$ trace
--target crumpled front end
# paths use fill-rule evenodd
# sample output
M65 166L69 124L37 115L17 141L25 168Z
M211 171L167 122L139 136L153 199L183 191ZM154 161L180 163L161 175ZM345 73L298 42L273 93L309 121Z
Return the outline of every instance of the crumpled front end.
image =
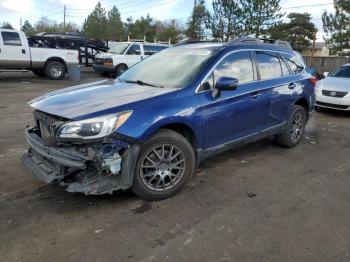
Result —
M84 141L70 141L59 140L55 138L55 132L65 119L58 119L53 116L37 111L35 117L37 125L33 128L27 127L25 131L26 140L29 146L29 150L23 157L23 164L37 177L46 183L58 183L66 188L67 192L78 192L90 195L111 194L115 191L120 190L126 190L132 186L135 162L139 149L138 142L130 138L114 134L99 140L86 142Z

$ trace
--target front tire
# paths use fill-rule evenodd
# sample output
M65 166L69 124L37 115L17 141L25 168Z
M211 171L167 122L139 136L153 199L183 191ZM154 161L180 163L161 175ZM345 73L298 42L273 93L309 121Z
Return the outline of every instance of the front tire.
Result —
M116 76L118 77L124 73L124 72L128 70L128 67L126 66L127 65L121 64L117 66L116 69Z
M66 71L65 65L62 62L58 61L50 61L46 64L45 68L45 72L47 77L52 80L60 80L64 78Z
M290 148L294 147L299 144L303 136L305 129L305 128L307 121L307 117L306 112L304 108L298 105L295 105L292 113L287 123L285 131L283 133L276 136L276 140L278 144L284 147Z
M193 148L187 139L178 133L171 130L161 130L155 134L141 146L136 165L132 190L136 195L145 200L160 200L168 198L178 193L192 175L194 172L196 159Z

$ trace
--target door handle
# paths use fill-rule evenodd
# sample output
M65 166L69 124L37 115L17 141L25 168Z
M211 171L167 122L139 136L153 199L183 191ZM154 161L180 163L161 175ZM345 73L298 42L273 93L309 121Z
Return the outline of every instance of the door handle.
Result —
M26 50L24 49L22 49L22 54L25 54L26 52Z
M251 94L251 98L254 99L258 99L259 98L261 94L258 92L254 92Z
M288 86L289 89L294 89L296 86L296 84L294 83L290 83Z

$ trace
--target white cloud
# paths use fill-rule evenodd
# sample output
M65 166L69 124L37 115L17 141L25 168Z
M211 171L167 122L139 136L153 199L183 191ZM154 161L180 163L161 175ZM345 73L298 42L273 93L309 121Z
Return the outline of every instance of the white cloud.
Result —
M23 14L27 12L32 8L32 2L28 0L18 0L14 1L8 0L4 0L6 1L1 1L1 6L5 8L14 12Z

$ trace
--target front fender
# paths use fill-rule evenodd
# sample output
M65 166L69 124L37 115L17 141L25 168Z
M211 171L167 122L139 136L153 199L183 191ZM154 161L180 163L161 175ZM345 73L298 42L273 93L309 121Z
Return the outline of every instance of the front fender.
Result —
M186 126L192 130L196 138L198 147L202 147L201 116L201 111L199 99L197 96L190 95L192 96L185 97L181 96L169 101L164 101L161 103L155 104L135 110L132 115L120 129L118 129L118 133L134 138L142 142L148 139L151 135L164 126L172 124L178 124Z

